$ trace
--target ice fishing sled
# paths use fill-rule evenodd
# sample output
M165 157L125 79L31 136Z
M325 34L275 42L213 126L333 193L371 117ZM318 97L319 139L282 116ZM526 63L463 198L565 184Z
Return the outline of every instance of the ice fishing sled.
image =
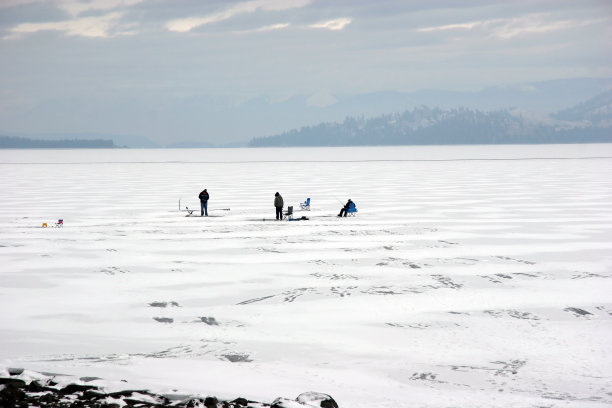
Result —
M193 216L197 216L197 212L201 211L201 209L199 208L189 209L186 205L185 209L184 209L179 210L185 212L189 213L185 215L186 217ZM207 211L230 211L230 208L218 208L216 209L210 209ZM195 212L196 214L193 213Z

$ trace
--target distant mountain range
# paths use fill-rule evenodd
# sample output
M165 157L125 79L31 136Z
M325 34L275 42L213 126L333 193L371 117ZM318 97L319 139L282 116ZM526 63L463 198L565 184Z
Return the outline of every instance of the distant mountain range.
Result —
M550 115L552 118L569 122L577 122L586 126L605 127L609 128L612 127L612 90L611 90L588 100L572 108L563 110Z
M140 100L96 99L95 95L86 100L60 99L42 102L31 109L17 113L0 110L0 126L11 131L0 129L0 135L42 140L78 139L83 140L112 140L116 146L134 148L163 148L238 147L272 142L267 136L288 134L303 130L332 128L352 120L362 121L358 127L370 129L377 119L396 120L403 115L405 120L412 120L403 114L390 114L394 112L411 112L428 117L433 127L427 131L423 125L414 140L425 139L424 133L444 130L442 122L434 127L432 121L450 121L453 114L458 122L461 115L467 121L470 115L479 123L477 132L486 131L484 116L490 116L489 126L493 126L502 111L510 115L499 123L511 122L518 126L517 118L523 122L523 128L532 130L536 123L547 129L538 135L542 140L585 137L599 139L600 129L586 129L596 123L604 123L608 114L604 107L598 111L587 104L599 102L595 99L580 105L575 105L612 88L612 78L569 78L556 80L490 87L475 91L459 91L447 90L385 91L357 94L336 94L298 95L287 98L258 97L240 101L206 95L183 97L172 97L164 94L162 100L151 97ZM352 142L366 143L358 137L351 140L320 140L325 145ZM397 135L387 137L385 143L397 143ZM314 141L318 135L312 135L307 138ZM589 111L591 116L584 116L582 111ZM372 124L365 126L366 120L373 120ZM428 106L431 112L425 113L424 106ZM400 137L402 143L409 142ZM467 122L463 126L468 131Z
M328 122L313 126L309 126L272 136L252 139L248 146L255 147L282 146L339 146L372 145L515 144L558 143L602 143L612 142L612 91L608 91L572 108L560 111L549 116L534 116L519 110L500 110L488 112L465 108L444 109L421 106L404 112L379 116L367 119L363 117L348 117L341 123Z

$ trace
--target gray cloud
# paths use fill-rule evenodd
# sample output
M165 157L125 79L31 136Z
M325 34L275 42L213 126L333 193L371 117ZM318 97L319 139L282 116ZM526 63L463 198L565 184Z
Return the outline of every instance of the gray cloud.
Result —
M0 7L0 30L6 30L6 29L21 23L41 23L63 21L70 18L70 15L66 12L49 3L35 4L37 3L25 3L9 7L8 6Z

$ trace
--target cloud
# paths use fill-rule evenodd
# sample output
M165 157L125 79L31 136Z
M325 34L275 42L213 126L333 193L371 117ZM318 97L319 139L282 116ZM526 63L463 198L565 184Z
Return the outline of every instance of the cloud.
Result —
M265 26L259 28L254 31L258 32L262 32L278 30L284 29L289 27L291 25L288 23L279 23L281 24L277 24Z
M0 4L0 8L9 8L13 7L18 6L35 3L39 3L41 1L39 0L3 0Z
M337 19L329 20L324 22L316 23L309 26L309 27L314 28L319 28L332 30L336 31L337 30L341 30L352 22L352 19L348 18L339 18Z
M324 107L332 105L336 103L337 99L332 95L325 91L321 91L314 94L310 96L307 100L307 105L313 107Z
M505 39L509 39L514 37L523 35L573 29L604 22L606 19L592 20L573 20L569 19L561 20L549 20L548 15L542 14L532 14L514 18L501 18L445 25L433 26L416 29L415 31L420 32L454 31L463 30L471 30L478 29L488 31L490 36Z
M469 30L479 25L482 25L482 22L471 22L469 23L454 24L437 26L422 28L415 30L418 32L424 32L443 31L456 30L461 29L465 29Z
M80 0L55 0L54 2L58 8L63 9L75 17L84 12L93 11L105 11L129 7L143 2L145 0L90 0L86 1Z
M18 37L22 35L36 33L42 31L58 31L66 33L67 35L100 38L106 38L114 36L133 34L134 32L128 29L133 27L124 26L122 30L118 30L119 23L124 14L120 11L97 17L87 17L64 21L57 22L35 23L22 23L10 29L11 34L4 38L9 39Z
M268 25L264 26L254 29L247 30L233 31L232 34L241 35L245 35L257 33L262 33L283 30L288 28L292 25L289 23L280 23L278 24Z
M85 1L81 0L2 0L0 3L0 8L8 8L27 5L35 4L39 5L43 4L52 6L67 12L73 16L77 16L82 13L92 11L106 11L129 7L143 2L145 0L89 0Z
M279 11L303 7L310 4L311 0L252 0L254 1L243 2L219 12L200 17L193 17L171 20L165 26L169 31L180 32L188 32L195 28L202 26L227 20L241 14L252 13L259 10L268 11Z
M540 15L530 15L525 17L508 20L502 27L499 27L494 30L493 35L504 39L508 39L517 36L534 33L544 33L554 31L564 30L582 27L603 21L603 20L596 21L592 20L586 21L562 20L554 21L547 21Z

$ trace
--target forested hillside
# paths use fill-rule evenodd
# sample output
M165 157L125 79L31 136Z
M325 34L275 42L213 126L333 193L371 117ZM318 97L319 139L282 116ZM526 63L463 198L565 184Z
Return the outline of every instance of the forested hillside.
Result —
M535 119L516 112L505 110L486 112L464 108L444 110L439 108L419 107L399 113L390 114L367 119L363 117L348 117L341 123L324 123L289 131L278 135L253 139L249 145L254 147L273 146L332 146L377 145L498 144L580 143L589 143L612 142L611 107L612 92L607 92L573 108L559 112L548 118Z

